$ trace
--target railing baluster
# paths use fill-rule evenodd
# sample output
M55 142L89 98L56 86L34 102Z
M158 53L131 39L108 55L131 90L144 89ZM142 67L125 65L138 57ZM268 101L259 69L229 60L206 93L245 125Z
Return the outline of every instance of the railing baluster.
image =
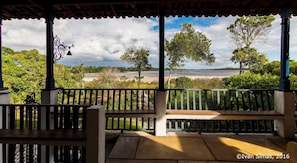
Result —
M168 105L168 109L172 110L170 109L172 109L171 102L171 90L167 90L167 95L168 93L167 98L168 99L166 99L168 104L166 105Z
M246 92L245 91L241 91L241 95L242 105L242 109L241 107L242 111L244 111L246 110L245 103L245 94Z
M28 126L25 128L33 129L33 115L32 115L33 113L33 109L31 109L35 106L27 106L27 112L26 117L29 119L26 119L26 121L29 126Z
M174 100L175 108L174 108L176 111L178 106L177 101L177 90L175 90L174 95Z
M203 110L202 105L203 104L202 97L202 90L200 88L199 93L199 110Z
M81 98L82 92L81 88L78 92L78 104L81 104Z
M9 120L10 124L9 128L11 129L15 129L15 117L16 119L15 115L16 116L15 114L16 110L15 112L16 107L15 106L11 106L10 108L10 112L11 116L10 117L10 122Z
M105 90L100 90L102 91L101 94L101 105L104 105L104 94Z
M195 92L197 92L193 89L192 88L192 92L193 98L192 96L193 104L193 110L196 110L196 101Z
M92 104L92 97L93 89L89 89L89 100L88 104Z
M2 109L1 111L3 116L2 117L2 122L3 126L2 124L2 129L7 129L7 124L8 126L7 122L7 118L9 118L5 115L7 115L7 111L9 108L9 106L5 105L4 106L3 104Z
M54 129L58 129L59 127L58 126L60 117L59 119L58 114L59 116L58 110L58 106L54 106Z
M99 90L95 90L95 105L98 105L98 96Z
M72 106L71 109L72 107L73 115L72 120L73 126L72 124L73 128L74 129L78 129L79 127L79 118L78 113L79 115L79 109L81 109L77 106Z
M236 97L236 109L238 112L240 107L239 106L239 94L237 89L235 93Z
M121 107L121 90L117 90L119 91L118 96L118 110L122 110Z
M220 95L220 90L217 90L217 106L216 104L217 110L221 110L220 107L221 104L219 103L221 102Z
M19 124L20 126L19 127L20 129L24 129L24 106L20 106L19 113L20 115L19 120L20 118Z
M144 101L145 96L145 92L146 91L142 90L141 103L141 110L145 110L144 105L145 99Z
M182 105L184 105L183 98L183 94L184 90L180 90L180 102L181 100L180 105L180 109L183 110L184 110L184 106Z
M263 95L263 91L260 91L261 103L261 110L264 111L265 110L264 99Z
M72 90L68 90L67 99L67 104L70 104L71 91Z
M76 104L76 94L77 90L73 90L73 98L72 103L73 105Z
M187 109L185 110L190 110L190 103L189 98L190 100L189 95L189 90L186 90L186 107Z
M224 110L227 110L228 106L227 108L227 101L228 97L227 99L227 93L226 92L228 91L224 91Z
M205 110L208 110L208 101L207 90L204 90L205 102L204 101L205 105Z

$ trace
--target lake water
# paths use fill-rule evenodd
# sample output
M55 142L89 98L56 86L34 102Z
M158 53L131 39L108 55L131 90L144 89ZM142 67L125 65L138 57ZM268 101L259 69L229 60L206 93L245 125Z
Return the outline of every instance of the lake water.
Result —
M208 77L217 76L226 77L234 75L239 74L239 70L223 70L205 69L187 69L183 70L180 70L176 71L171 75L176 76L201 76L205 77L210 76ZM156 71L144 71L140 73L143 76L158 76L160 72ZM133 72L135 71L131 72L128 72L120 73L121 76L137 76L137 72ZM164 73L165 76L168 76L169 72L169 71L166 70Z
M184 69L186 70L181 70L175 71L172 75L173 79L174 78L181 76L186 76L192 79L199 78L210 78L214 77L217 78L221 78L228 77L234 75L239 74L239 70L223 70L205 69ZM140 75L144 77L142 80L142 81L147 82L158 81L159 71L144 71L140 73L142 74ZM132 72L125 72L117 74L118 75L118 79L123 76L125 76L129 79L127 80L133 80L135 76L138 76L138 73L134 71L130 71ZM97 78L98 74L99 73L86 73L83 80L86 81L91 81ZM169 71L167 70L164 72L165 78L168 78L169 74Z

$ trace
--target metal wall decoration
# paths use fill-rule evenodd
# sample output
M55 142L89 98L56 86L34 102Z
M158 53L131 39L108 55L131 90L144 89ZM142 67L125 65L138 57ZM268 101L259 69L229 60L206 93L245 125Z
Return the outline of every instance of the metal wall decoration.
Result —
M61 42L60 38L56 35L54 38L54 61L57 61L61 59L66 55L72 55L70 49L75 46L73 44L69 45L67 45L63 42Z

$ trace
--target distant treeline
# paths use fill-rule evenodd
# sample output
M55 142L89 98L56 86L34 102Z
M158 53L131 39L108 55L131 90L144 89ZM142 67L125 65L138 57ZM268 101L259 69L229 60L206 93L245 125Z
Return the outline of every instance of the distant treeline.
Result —
M95 73L102 72L103 68L104 69L109 67L99 66L85 66L83 67L84 73ZM114 67L112 68L117 68L120 72L133 71L137 71L137 69L133 67ZM152 68L147 69L143 69L143 71L156 71L159 69L157 68L152 67Z
M84 69L84 73L97 73L102 72L103 68L104 69L109 67L103 66L88 66L84 65L83 68ZM136 71L138 70L134 67L114 67L112 68L117 68L120 72L135 71ZM141 70L144 71L158 71L159 69L160 68L150 67L152 68L148 68ZM213 69L216 70L240 70L237 68L216 68L218 69ZM170 70L167 68L165 68L165 70ZM112 67L111 65L110 67Z

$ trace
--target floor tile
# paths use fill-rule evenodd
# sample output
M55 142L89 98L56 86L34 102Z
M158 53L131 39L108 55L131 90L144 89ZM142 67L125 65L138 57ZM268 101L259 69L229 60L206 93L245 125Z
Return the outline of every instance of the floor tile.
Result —
M280 160L276 160L276 156L280 155L280 154L284 153L284 150L270 141L270 140L260 136L207 136L203 136L203 138L210 150L218 161L242 161L265 162L280 162Z
M183 137L142 137L140 140L138 148L136 154L136 159L160 159L185 160L214 160L214 158L203 141L200 137L187 137L181 136Z
M120 158L129 159L134 158L137 148L138 143L140 138L138 137L130 137L122 136L120 137L119 137L111 152L109 156L109 158Z

